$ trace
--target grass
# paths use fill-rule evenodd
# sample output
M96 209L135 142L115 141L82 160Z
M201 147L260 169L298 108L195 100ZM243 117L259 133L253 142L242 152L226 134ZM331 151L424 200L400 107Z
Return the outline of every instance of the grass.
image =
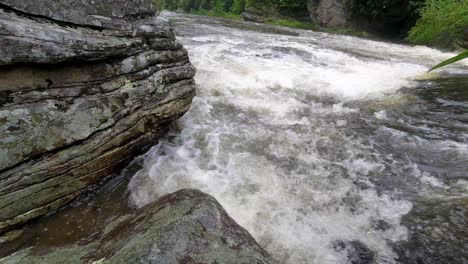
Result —
M317 25L311 22L303 22L295 20L289 19L279 19L275 20L270 20L266 22L268 24L277 26L281 26L285 27L301 29L314 30L318 30L318 29Z
M370 37L369 33L352 28L330 28L320 27L315 24L311 22L303 22L295 20L289 19L271 19L265 23L268 24L293 28L311 30L324 32L334 34L347 35L361 37Z
M219 17L223 18L232 19L236 19L240 20L242 18L241 15L227 12L216 12L212 10L206 10L200 9L202 10L194 10L190 11L190 14L200 15L207 16Z

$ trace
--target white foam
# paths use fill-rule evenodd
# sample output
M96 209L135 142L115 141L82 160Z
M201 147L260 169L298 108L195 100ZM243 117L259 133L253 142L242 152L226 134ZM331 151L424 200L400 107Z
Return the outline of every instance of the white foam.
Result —
M382 97L403 87L412 87L411 78L427 70L429 63L450 55L422 47L411 47L318 33L301 32L299 37L271 35L212 26L203 25L203 35L180 38L189 51L192 61L198 70L196 78L199 88L191 110L178 122L182 130L175 140L163 140L147 154L144 169L134 176L129 186L133 203L141 206L164 194L186 187L199 189L216 197L234 219L252 233L257 240L282 263L316 263L324 264L347 263L347 257L334 250L332 245L337 240L360 240L376 253L377 263L395 263L395 254L387 241L398 241L406 238L406 229L400 225L400 218L412 208L409 202L378 193L369 179L374 174L381 173L387 164L384 158L369 156L369 146L356 142L346 134L347 118L360 110L344 106L347 101ZM315 102L309 98L329 95L335 103L330 104ZM376 220L386 221L390 226L388 230L378 230L372 227ZM376 112L376 118L386 119L385 112ZM355 185L356 180L366 184L367 189ZM371 57L361 57L353 52L367 53ZM422 179L432 184L439 184L428 177ZM346 43L347 50L337 49ZM431 54L430 62L422 59Z

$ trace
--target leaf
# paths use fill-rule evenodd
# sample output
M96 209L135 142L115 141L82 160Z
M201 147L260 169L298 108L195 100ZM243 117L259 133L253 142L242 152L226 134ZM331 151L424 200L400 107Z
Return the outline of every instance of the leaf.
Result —
M429 70L427 71L429 72L436 69L443 67L461 60L467 58L468 58L468 50L466 50L460 54L456 56L446 60L436 65Z

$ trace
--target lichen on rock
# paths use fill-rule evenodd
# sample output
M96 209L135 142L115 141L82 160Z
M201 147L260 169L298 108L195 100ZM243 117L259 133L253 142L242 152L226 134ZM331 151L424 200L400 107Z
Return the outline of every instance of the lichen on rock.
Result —
M100 234L98 238L86 244L78 244L53 248L43 253L34 253L32 248L25 249L0 260L0 262L7 264L20 263L144 263L172 264L177 263L262 264L278 263L270 255L259 246L251 235L234 221L214 198L197 190L184 189L162 197L157 201L147 205L124 217L108 219L105 230Z
M189 109L195 90L193 77L196 71L189 61L187 51L175 39L175 34L167 22L158 18L151 0L83 0L79 1L65 0L52 1L40 0L0 0L0 7L0 114L0 199L0 232L44 214L63 205L125 164L157 141L170 123L181 116Z

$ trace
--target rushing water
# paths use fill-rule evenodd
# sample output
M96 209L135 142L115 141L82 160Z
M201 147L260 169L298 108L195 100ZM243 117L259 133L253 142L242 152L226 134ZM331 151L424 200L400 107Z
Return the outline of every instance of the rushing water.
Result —
M46 252L55 247L77 243L87 243L104 228L105 220L134 209L121 201L129 195L131 205L141 206L156 200L159 196L183 188L196 188L215 196L233 218L250 232L263 247L282 263L295 264L380 264L399 263L399 244L411 249L410 255L427 256L425 260L410 263L454 263L431 259L431 255L440 249L431 247L442 244L446 253L466 260L468 237L466 208L449 215L431 211L429 216L439 219L430 225L430 233L436 237L410 244L412 231L402 221L411 210L418 207L418 201L444 201L442 208L457 198L462 207L468 205L468 62L462 63L440 70L438 74L423 74L430 66L453 55L424 47L413 47L309 31L296 30L236 21L168 13L161 14L173 22L179 40L188 48L193 64L199 69L196 78L198 90L191 109L174 127L169 135L98 192L94 199L86 200L25 228L21 238L0 247L0 257L27 247L33 247L36 252ZM128 186L124 176L133 175ZM454 219L455 229L446 220Z
M417 80L432 65L453 55L424 47L413 47L309 31L282 29L248 23L168 13L162 14L174 24L178 38L188 49L192 62L197 68L198 94L189 113L181 119L172 133L145 155L144 168L135 175L129 185L132 203L141 206L164 194L186 187L196 188L215 196L237 222L250 231L257 241L283 263L349 263L347 255L336 248L339 241L359 241L374 253L376 263L395 263L394 243L406 239L409 231L400 224L401 217L410 211L414 197L448 196L455 197L466 195L468 162L468 67L462 63L443 70L435 80Z

